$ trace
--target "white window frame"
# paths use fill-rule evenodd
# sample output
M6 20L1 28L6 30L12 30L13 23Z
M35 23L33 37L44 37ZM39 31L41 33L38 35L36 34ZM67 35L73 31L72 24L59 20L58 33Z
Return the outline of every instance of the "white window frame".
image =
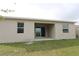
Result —
M67 23L63 23L62 25L63 29L63 33L69 33L69 24Z

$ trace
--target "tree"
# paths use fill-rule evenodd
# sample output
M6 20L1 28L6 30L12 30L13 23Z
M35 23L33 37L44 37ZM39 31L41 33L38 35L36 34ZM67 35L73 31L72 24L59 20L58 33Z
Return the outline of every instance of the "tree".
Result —
M14 12L16 11L11 9L5 8L7 9L0 9L1 12L9 13L10 12ZM12 3L15 5L16 5L16 3Z
M4 18L4 17L0 15L0 21L5 19Z
M15 10L7 9L1 9L1 11L7 13L11 12L15 12Z

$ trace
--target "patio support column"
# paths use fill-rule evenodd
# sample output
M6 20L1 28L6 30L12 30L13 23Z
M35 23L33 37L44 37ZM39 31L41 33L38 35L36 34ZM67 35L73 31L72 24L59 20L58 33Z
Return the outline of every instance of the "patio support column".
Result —
M48 37L47 28L46 24L45 27L45 37Z

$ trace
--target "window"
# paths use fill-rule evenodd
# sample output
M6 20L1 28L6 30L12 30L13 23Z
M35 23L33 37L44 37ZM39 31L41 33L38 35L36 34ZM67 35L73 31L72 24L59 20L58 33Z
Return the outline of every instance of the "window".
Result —
M24 23L17 23L17 33L24 33Z
M63 23L63 33L68 33L69 31L69 24L65 23Z

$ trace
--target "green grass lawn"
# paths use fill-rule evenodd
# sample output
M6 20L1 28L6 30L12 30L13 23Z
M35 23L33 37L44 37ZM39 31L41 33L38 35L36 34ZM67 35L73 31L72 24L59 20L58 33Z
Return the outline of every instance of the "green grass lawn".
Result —
M56 56L66 56L64 55L71 56L75 56L75 55L79 56L79 39L76 39L72 40L53 40L45 41L35 42L32 44L28 45L24 43L8 43L0 44L0 55L3 55L8 56L6 55L13 56L28 56L26 55L30 56L28 55L34 55L39 56L37 55L45 56L43 55L48 56L53 56L51 55Z

